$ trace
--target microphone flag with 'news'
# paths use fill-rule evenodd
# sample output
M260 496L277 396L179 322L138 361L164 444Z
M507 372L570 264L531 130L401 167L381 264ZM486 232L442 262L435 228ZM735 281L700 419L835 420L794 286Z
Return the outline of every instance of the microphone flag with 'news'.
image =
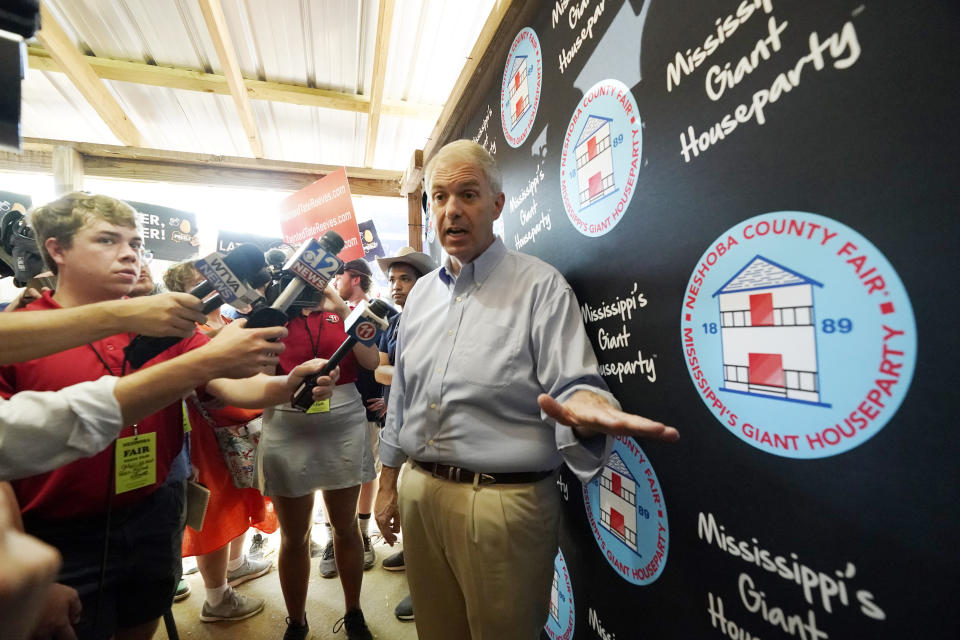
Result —
M249 298L253 295L244 282L265 268L264 256L254 245L242 245L226 256L216 252L197 262L195 266L206 279L188 292L203 301L210 293L214 293L204 304L203 313L207 314L219 307L226 300L233 302ZM137 335L125 349L125 358L133 369L137 369L150 360L181 340L175 337L152 337Z
M343 268L343 262L336 256L344 247L343 239L336 232L328 231L319 240L312 238L302 244L284 266L282 270L296 276L283 290L269 307L256 308L248 317L246 326L252 328L284 325L289 320L286 311L296 300L308 285L322 293L331 279Z
M312 374L304 379L293 394L291 405L302 411L306 411L313 405L312 392L318 378L329 374L358 342L369 346L375 344L379 333L386 330L388 326L387 316L390 310L389 304L381 300L371 302L363 301L359 303L344 322L344 327L347 337L325 364L316 374Z

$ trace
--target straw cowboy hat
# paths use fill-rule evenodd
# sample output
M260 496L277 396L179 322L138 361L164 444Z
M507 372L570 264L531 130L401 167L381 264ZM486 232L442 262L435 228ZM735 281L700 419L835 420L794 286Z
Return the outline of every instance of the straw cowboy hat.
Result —
M390 267L396 263L402 263L410 265L419 272L422 276L437 268L437 266L431 257L424 253L416 251L411 247L407 246L398 250L397 255L393 257L377 258L377 263L385 275L387 275Z

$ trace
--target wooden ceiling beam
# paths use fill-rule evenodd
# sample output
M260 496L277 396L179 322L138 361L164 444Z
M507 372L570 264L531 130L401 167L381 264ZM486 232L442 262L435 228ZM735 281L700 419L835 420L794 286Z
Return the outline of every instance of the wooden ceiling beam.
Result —
M230 95L230 89L224 75L192 70L92 56L83 57L101 79L126 82L181 90ZM304 106L369 114L371 102L369 96L312 88L302 85L257 80L244 78L244 83L249 99L294 104ZM415 103L401 100L382 100L381 115L426 120L436 120L442 112L441 105ZM44 48L37 46L28 46L28 67L33 70L63 73L62 69Z
M42 28L37 34L38 39L68 78L103 120L107 126L122 143L129 146L145 146L144 138L120 105L85 59L47 8L45 3L41 3L40 9Z
M48 152L58 146L70 146L77 149L83 156L97 156L107 158L164 162L284 172L289 173L328 174L342 167L338 165L329 165L243 157L129 147L26 137L23 142L23 151ZM360 178L378 180L391 180L398 183L402 172L389 170L357 167L345 167L348 178Z
M220 0L197 0L218 57L252 152L256 158L262 158L264 154L263 144L246 89Z
M379 5L377 31L374 62L370 94L370 109L368 118L364 159L364 166L371 167L374 161L381 114L388 56L395 4L394 0L380 0Z
M82 156L85 176L196 184L206 184L265 188L294 191L340 168L336 166L159 150L30 138L25 138L23 154L0 153L0 169L51 172L53 151L57 147L72 147ZM355 167L346 167L351 193L357 195L401 197L398 188L401 172Z

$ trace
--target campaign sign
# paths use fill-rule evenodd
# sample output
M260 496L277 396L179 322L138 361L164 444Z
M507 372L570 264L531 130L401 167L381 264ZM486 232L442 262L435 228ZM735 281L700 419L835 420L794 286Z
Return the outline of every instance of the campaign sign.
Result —
M338 255L345 261L364 257L364 251L353 205L345 169L340 168L291 195L281 202L279 207L282 234L285 242L292 245L297 245L310 238L320 238L326 231L334 230L344 239L344 248Z
M667 558L669 534L666 510L660 485L651 464L638 444L630 437L621 436L616 438L610 458L600 474L591 482L583 486L584 503L591 529L598 545L609 563L623 579L634 584L645 585L654 582L661 574Z
M511 45L503 73L500 100L500 114L504 136L509 145L515 148L521 145L529 135L535 120L541 97L543 70L542 53L539 40L533 29L526 27L519 32Z
M549 613L544 629L551 640L569 640L573 638L575 626L575 611L573 594L569 571L562 553L559 549L554 561L553 579L550 598Z
M358 224L361 235L361 240L364 251L364 259L369 262L378 257L383 257L386 255L378 234L377 230L372 220L367 220Z
M755 216L722 233L708 248L692 271L680 315L684 358L698 394L720 424L741 440L765 452L791 458L821 458L848 451L877 434L895 414L910 387L917 351L916 325L909 297L895 270L880 251L862 235L836 220L810 213L783 211Z
M252 244L258 247L261 251L265 252L272 248L280 246L284 241L278 237L270 237L253 234L241 233L221 229L218 233L217 244L217 251L225 254L229 253L242 244Z
M198 254L200 241L197 232L196 214L190 212L143 202L127 201L137 212L137 216L143 231L144 245L157 259L175 261L193 258Z
M609 79L598 82L590 88L576 106L565 133L561 156L561 194L565 210L572 224L583 235L594 237L606 234L622 219L634 195L641 158L642 126L636 102L629 88L617 80Z

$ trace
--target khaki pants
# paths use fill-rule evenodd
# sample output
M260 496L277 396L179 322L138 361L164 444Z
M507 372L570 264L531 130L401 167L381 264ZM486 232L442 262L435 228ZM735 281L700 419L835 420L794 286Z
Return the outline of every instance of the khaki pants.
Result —
M439 479L407 462L401 475L398 500L401 517L407 577L413 602L419 640L536 640L546 620L553 576L553 562L558 550L560 499L554 475L533 484L475 486Z

